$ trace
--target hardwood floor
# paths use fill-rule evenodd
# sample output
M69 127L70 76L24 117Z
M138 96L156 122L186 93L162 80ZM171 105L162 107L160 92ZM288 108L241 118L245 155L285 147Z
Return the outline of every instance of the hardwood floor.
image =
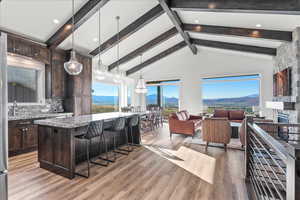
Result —
M148 133L143 136L143 144L150 146L159 147L173 150L177 150L183 146L195 151L202 155L206 155L216 159L216 166L213 184L208 183L197 176L182 168L156 153L144 147L140 147L133 152L128 156L121 156L117 161L108 167L104 167L92 165L91 171L91 175L89 179L78 177L72 180L67 179L39 168L36 152L16 156L9 159L9 200L81 200L85 199L92 200L116 200L120 199L129 200L154 200L158 199L165 200L169 199L176 200L248 200L247 193L243 178L244 170L244 152L230 149L225 153L223 149L210 147L206 153L204 147L196 144L183 144L184 136L178 135L173 135L173 139L170 141L167 125L154 133ZM199 165L204 165L207 163L199 163ZM194 162L201 162L198 159Z

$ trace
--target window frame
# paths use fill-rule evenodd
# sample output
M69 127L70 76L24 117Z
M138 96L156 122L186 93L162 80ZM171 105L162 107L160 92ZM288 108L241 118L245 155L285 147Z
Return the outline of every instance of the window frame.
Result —
M17 104L23 106L40 105L44 105L46 104L45 91L45 69L46 67L44 63L36 61L27 57L8 53L7 56L7 67L23 68L28 69L32 69L37 71L37 102L17 102ZM8 102L8 106L14 105L13 104L13 102Z
M205 77L201 78L201 88L202 106L206 106L204 104L203 92L203 88L204 80L207 79L222 78L231 77L256 76L257 76L257 78L253 78L232 80L206 80L206 82L216 83L227 82L237 82L253 80L258 80L259 84L259 107L262 107L262 91L261 93L262 87L262 75L259 73L250 73L248 74L242 74L226 75Z
M122 91L122 84L119 84L114 82L106 81L102 81L94 80L93 79L92 84L95 82L107 85L115 86L118 87L118 107L115 112L120 112L121 108L121 104L122 102L121 97L122 99L121 95L122 95L121 89ZM93 106L93 100L91 101L92 103ZM91 95L93 95L93 90L92 93ZM91 86L92 88L92 85Z

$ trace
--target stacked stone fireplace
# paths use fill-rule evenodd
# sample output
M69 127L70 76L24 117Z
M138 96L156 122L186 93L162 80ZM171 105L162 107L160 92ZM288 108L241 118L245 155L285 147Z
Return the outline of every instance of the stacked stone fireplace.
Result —
M283 115L287 117L289 123L300 123L300 26L293 32L293 41L284 43L277 49L277 55L274 60L275 61L274 68L274 74L283 70L290 67L292 70L292 96L287 96L273 97L273 101L280 102L291 102L295 103L295 109L291 110L273 110L275 119L274 120L278 121L279 117Z

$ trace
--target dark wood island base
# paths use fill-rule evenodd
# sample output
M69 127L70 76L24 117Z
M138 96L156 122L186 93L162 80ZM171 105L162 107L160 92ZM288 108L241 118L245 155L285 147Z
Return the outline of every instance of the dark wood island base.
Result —
M86 156L85 152L86 144L76 139L75 136L83 134L86 129L85 126L91 121L104 120L104 128L109 128L112 124L114 118L123 117L129 118L134 114L126 113L104 113L106 114L101 114L68 118L43 120L35 121L35 123L39 125L38 130L38 159L41 168L71 179L75 177L75 172L76 164L86 160ZM104 149L104 145L101 145L99 137L92 140L90 148L90 157L96 157L105 152ZM139 126L133 128L133 144L140 144L140 135ZM112 135L109 132L105 133L107 145L109 150L112 149L113 145ZM121 145L125 144L126 139L124 135L117 137L118 144ZM131 142L131 137L129 136L127 141ZM127 127L125 131L129 131Z

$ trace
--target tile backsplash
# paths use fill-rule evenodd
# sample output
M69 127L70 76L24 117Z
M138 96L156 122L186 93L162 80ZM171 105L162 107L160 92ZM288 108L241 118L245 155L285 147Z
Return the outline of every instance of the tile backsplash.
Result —
M39 113L53 113L64 112L63 105L63 99L57 98L53 98L51 99L46 99L45 104L39 105L17 105L16 111L16 115L20 115L29 114L34 113L32 114ZM12 115L12 105L9 105L8 108L8 115Z

